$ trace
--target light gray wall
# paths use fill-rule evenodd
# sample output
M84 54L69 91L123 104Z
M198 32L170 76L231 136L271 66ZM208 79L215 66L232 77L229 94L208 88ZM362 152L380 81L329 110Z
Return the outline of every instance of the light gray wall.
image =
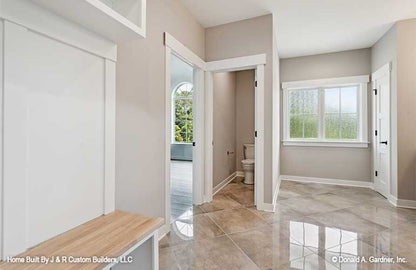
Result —
M255 121L255 92L254 88L255 74L254 70L249 70L243 71L236 72L236 92L235 99L236 107L235 105L236 123L236 171L242 171L241 161L244 157L243 145L246 143L254 143Z
M206 43L206 60L211 61L243 56L266 53L267 63L265 67L265 101L264 110L265 114L264 131L265 148L264 159L264 199L265 203L272 203L273 195L273 181L272 172L273 168L272 159L272 155L273 149L272 144L273 122L273 56L273 23L272 14L223 25L207 28L205 37Z
M281 174L286 175L312 177L350 180L365 181L371 181L371 147L363 149L359 148L310 147L281 146ZM363 75L369 75L371 72L371 49L356 50L326 54L293 58L280 59L280 77L282 82L350 76ZM371 104L369 99L368 113L369 121L371 118Z
M414 122L416 118L416 19L400 21L397 24L397 116L398 167L398 198L406 200L416 200L416 142L415 138L416 130L416 126Z
M168 32L203 59L205 47L205 33L203 28L182 5L179 0L153 0L147 2L147 39L138 39L118 45L116 116L116 209L124 210L154 216L164 217L165 213L165 94L165 58L164 31Z
M236 107L236 74L233 72L213 73L213 82L214 98L213 102L214 106L213 115L213 138L214 142L213 153L213 187L216 186L229 176L236 171L235 152L236 140L236 117L235 113ZM227 154L227 151L234 152L234 154Z
M189 65L174 55L171 55L171 94L181 84L186 82L189 83L193 83L193 67ZM185 160L192 161L192 144L177 143L175 144L171 144L171 160Z
M372 72L374 72L387 63L391 62L392 66L391 77L391 120L391 139L390 137L391 145L391 188L390 193L397 197L398 166L397 161L397 147L398 143L397 138L397 121L393 121L397 118L397 24L394 24L385 34L382 38L379 39L371 49L371 60Z

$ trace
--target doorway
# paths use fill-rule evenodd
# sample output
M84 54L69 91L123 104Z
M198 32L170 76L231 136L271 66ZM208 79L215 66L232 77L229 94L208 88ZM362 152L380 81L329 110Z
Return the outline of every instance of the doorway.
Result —
M255 136L254 141L255 146L254 183L254 204L258 210L274 211L272 209L268 209L264 201L264 111L264 69L266 62L266 54L257 55L227 59L218 61L208 62L207 67L205 90L205 139L206 143L205 148L205 201L208 202L212 201L214 184L213 181L213 172L214 168L213 159L213 145L214 141L213 130L213 101L214 97L213 92L213 73L226 72L250 70L254 70L255 75L255 79L254 83L255 87L255 128L254 132Z
M373 156L374 178L374 186L375 190L388 199L390 192L390 180L391 176L390 171L391 148L390 137L390 77L391 65L388 63L372 74L373 93L372 97L373 113Z
M193 84L193 75L194 71L193 67L182 60L173 54L171 54L171 134L170 173L170 216L171 222L175 221L192 207L193 203L192 181L193 169L193 122L194 124L193 109L194 105L193 100L194 85Z
M203 149L204 141L203 133L204 115L204 78L205 62L169 34L165 32L165 120L165 224L161 230L160 235L164 235L176 227L186 229L187 225L180 222L180 217L191 211L194 205L202 204L203 192L202 186L204 173L203 161Z

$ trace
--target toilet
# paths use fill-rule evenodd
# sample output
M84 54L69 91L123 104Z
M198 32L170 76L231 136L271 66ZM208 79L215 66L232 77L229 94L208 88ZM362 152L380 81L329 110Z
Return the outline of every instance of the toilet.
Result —
M255 159L254 161L255 155L255 145L253 144L244 144L244 158L241 162L244 173L244 179L243 183L251 185L254 184L254 173Z

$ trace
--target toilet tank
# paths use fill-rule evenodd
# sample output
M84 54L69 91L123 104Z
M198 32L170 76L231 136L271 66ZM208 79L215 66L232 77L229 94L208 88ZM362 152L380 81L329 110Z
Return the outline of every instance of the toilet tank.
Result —
M244 158L247 159L255 159L255 145L253 144L244 144Z

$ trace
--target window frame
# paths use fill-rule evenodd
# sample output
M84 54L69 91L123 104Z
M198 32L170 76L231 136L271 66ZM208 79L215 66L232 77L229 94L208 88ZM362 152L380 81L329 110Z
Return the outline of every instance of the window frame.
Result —
M343 147L366 148L368 147L368 118L367 99L368 91L369 75L365 75L361 76L357 76L303 81L295 81L282 83L283 99L283 146L308 146L331 147ZM324 117L325 107L325 88L347 87L345 86L358 86L357 97L358 101L357 105L358 121L358 130L357 139L325 139ZM309 89L318 89L318 138L290 138L290 123L289 92L295 90L307 90Z
M171 144L191 145L193 143L191 142L179 142L175 140L175 126L176 120L175 101L178 100L192 100L192 104L194 104L194 90L192 90L192 95L191 97L181 98L177 98L176 95L177 91L183 86L188 84L192 85L192 89L194 89L194 84L190 82L186 81L179 83L174 88L171 95L172 95L171 102L172 100L171 111ZM194 122L194 118L193 117L192 122Z

